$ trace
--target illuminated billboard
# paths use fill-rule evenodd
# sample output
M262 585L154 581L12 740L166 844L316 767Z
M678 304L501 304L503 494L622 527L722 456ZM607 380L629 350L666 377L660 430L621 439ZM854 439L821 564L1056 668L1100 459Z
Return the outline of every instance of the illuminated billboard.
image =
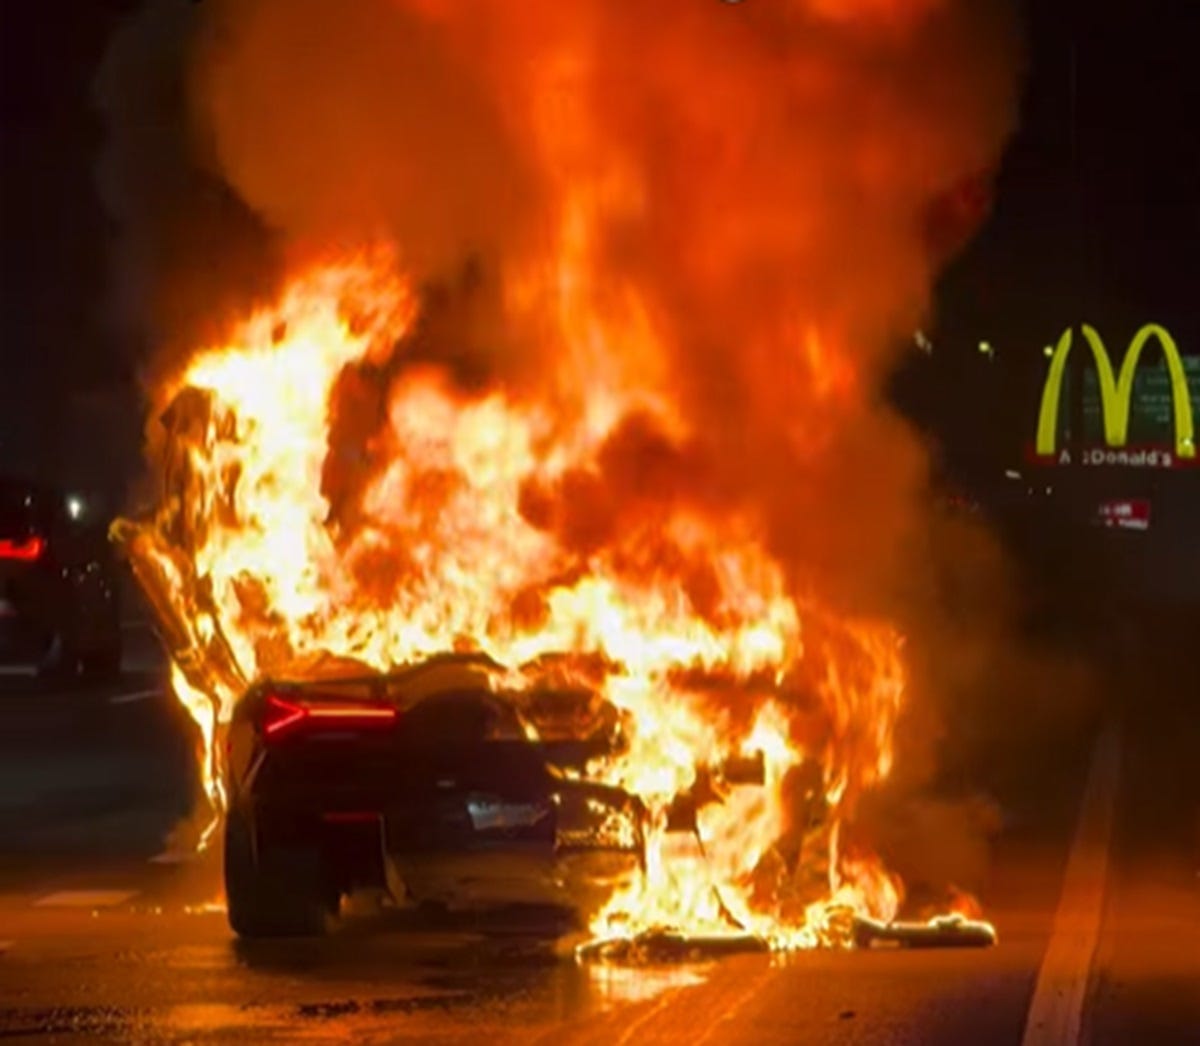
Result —
M1166 468L1196 464L1195 417L1200 411L1200 357L1182 357L1171 335L1162 327L1151 323L1138 330L1116 373L1097 330L1086 324L1081 328L1095 363L1094 372L1084 372L1082 464ZM1071 464L1071 451L1059 445L1061 405L1065 397L1064 379L1074 331L1066 329L1052 354L1041 397L1035 448L1036 459L1045 464ZM1157 367L1138 369L1142 353L1150 339L1156 339L1162 348L1162 363Z

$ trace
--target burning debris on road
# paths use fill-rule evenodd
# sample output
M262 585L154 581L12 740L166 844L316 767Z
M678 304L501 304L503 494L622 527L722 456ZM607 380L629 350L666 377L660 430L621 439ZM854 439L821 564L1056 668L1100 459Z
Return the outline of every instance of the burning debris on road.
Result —
M203 732L208 843L225 803L223 737L241 696L257 681L382 673L450 651L482 653L508 669L509 686L589 692L620 728L621 743L587 763L584 777L634 794L647 809L643 868L589 916L597 942L712 939L783 948L854 944L866 926L886 935L903 890L855 825L856 803L892 773L896 723L908 700L901 628L882 612L898 577L924 471L916 441L879 401L895 335L920 319L937 259L980 217L947 203L993 163L1010 115L1006 70L980 42L994 27L985 5L919 0L723 4L678 0L651 18L642 5L480 2L466 9L438 0L371 0L351 5L259 0L200 11L191 82L206 144L223 178L282 243L276 292L206 321L196 349L163 368L155 383L151 452L162 478L158 508L114 529L156 611L174 663L174 689Z

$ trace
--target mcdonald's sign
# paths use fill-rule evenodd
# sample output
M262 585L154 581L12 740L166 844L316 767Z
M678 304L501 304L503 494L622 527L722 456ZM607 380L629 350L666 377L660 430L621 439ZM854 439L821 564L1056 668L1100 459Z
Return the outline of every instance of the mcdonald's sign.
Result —
M1144 325L1135 335L1116 373L1103 342L1095 329L1085 324L1081 328L1095 362L1100 418L1103 429L1103 446L1094 445L1083 449L1083 465L1129 465L1139 467L1164 468L1196 464L1195 422L1192 395L1200 399L1200 369L1186 366L1172 337L1164 328L1155 324ZM1135 376L1143 350L1153 337L1162 347L1171 404L1170 420L1174 438L1170 444L1129 446L1130 417L1133 405ZM1062 387L1074 332L1069 327L1062 335L1053 351L1040 402L1034 457L1044 463L1070 464L1070 452L1057 447ZM1196 394L1189 387L1189 372L1192 368L1198 371L1193 381L1198 387Z

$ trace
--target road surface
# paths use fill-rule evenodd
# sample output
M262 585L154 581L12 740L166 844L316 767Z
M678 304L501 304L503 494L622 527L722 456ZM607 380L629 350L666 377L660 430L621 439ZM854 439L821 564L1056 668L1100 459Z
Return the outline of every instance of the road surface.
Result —
M216 856L179 862L167 843L171 828L190 807L193 773L189 724L163 689L163 671L151 658L132 666L120 683L100 689L49 690L23 674L0 677L0 1037L59 1042L338 1042L867 1043L1200 1042L1200 801L1197 708L1182 699L1143 703L1143 715L1122 715L1111 732L1081 738L1050 765L1030 765L1030 775L1045 777L1037 818L1016 818L1000 838L982 898L1001 935L997 947L978 951L882 951L738 957L646 968L581 965L572 960L569 944L505 917L430 924L402 914L352 914L330 940L244 945L234 940L223 919Z

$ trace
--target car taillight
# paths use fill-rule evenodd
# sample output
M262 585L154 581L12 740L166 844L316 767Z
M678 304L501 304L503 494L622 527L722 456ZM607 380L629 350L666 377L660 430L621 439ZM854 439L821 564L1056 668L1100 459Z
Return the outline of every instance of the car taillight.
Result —
M0 559L33 562L41 558L46 548L46 541L44 537L34 535L22 541L10 539L0 539Z
M397 710L392 706L380 703L347 701L325 701L300 697L283 697L274 693L266 696L263 718L261 723L264 736L272 740L283 734L308 728L327 729L374 729L391 727L397 719Z

